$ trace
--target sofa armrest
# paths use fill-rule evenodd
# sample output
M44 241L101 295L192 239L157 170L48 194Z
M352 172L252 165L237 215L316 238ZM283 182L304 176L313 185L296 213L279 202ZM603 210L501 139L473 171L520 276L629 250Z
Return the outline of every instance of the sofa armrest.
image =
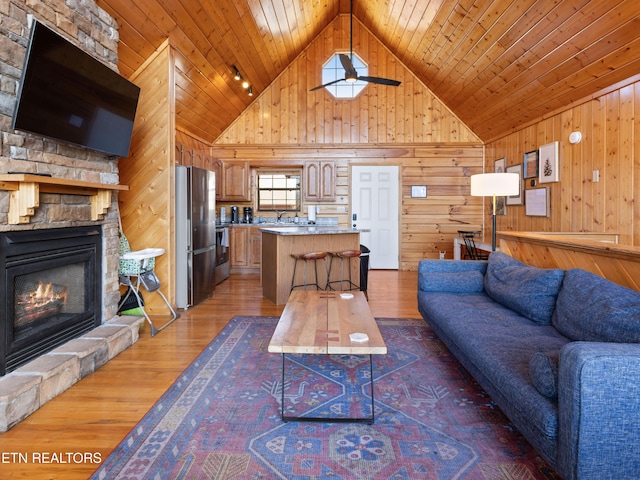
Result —
M563 347L560 354L558 399L559 409L558 468L561 475L566 479L638 478L640 474L640 377L640 344L585 342L571 342Z
M462 260L421 260L418 266L418 292L478 293L484 290L483 283L487 266L487 262L483 261Z

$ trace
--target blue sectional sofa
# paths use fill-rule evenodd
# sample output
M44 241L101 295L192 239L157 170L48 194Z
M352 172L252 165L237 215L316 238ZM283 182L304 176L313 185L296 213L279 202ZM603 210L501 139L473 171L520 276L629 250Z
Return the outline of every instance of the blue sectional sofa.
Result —
M474 377L530 443L564 479L640 479L640 293L620 286L583 270L542 269L528 266L503 253L491 253L488 261L422 260L418 270L418 304L420 313L448 348Z

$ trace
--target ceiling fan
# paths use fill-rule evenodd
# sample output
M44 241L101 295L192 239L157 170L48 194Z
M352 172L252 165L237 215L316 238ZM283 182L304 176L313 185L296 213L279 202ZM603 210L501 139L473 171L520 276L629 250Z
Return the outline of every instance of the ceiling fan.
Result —
M310 91L313 91L344 81L351 83L358 80L365 81L370 83L393 86L399 86L402 82L395 80L369 76L358 76L357 72L352 62L353 54L353 0L351 0L350 5L350 55L343 54L339 54L340 61L345 71L345 78L336 80L311 88Z

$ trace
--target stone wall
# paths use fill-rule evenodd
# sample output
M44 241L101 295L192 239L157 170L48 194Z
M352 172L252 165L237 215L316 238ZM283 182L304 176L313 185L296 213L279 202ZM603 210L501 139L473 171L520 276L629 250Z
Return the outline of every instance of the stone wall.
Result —
M24 60L33 19L37 19L116 71L118 35L116 22L91 0L9 0L0 3L0 174L12 171L50 174L56 177L99 183L119 184L118 159L100 153L11 129L11 123ZM21 230L99 224L103 226L104 277L103 282L103 323L116 315L119 296L117 271L118 265L117 247L118 243L117 192L112 194L112 205L103 221L91 221L90 197L81 195L40 194L40 206L27 225L8 225L8 216L10 192L0 190L0 230Z

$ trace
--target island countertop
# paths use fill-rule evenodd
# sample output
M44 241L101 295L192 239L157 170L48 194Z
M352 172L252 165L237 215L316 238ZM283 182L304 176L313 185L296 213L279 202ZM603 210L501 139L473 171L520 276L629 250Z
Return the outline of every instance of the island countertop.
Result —
M317 279L320 286L324 288L328 280L327 269L331 263L330 258L314 261L305 268L302 264L295 270L296 278L293 279L295 261L291 254L315 252L336 252L360 249L360 232L351 228L334 226L271 226L260 228L262 235L262 258L261 273L263 292L263 296L277 305L286 305L290 293L292 284L298 285L304 283L303 277L306 271L307 282L315 281L317 268ZM331 270L330 279L334 281L340 279L341 274L348 275L348 268L351 272L352 278L359 279L360 261L347 262L342 270L339 262L335 262Z
M300 225L296 226L271 226L259 228L262 232L280 235L324 235L347 234L359 233L359 231L345 226L341 227L336 225Z

